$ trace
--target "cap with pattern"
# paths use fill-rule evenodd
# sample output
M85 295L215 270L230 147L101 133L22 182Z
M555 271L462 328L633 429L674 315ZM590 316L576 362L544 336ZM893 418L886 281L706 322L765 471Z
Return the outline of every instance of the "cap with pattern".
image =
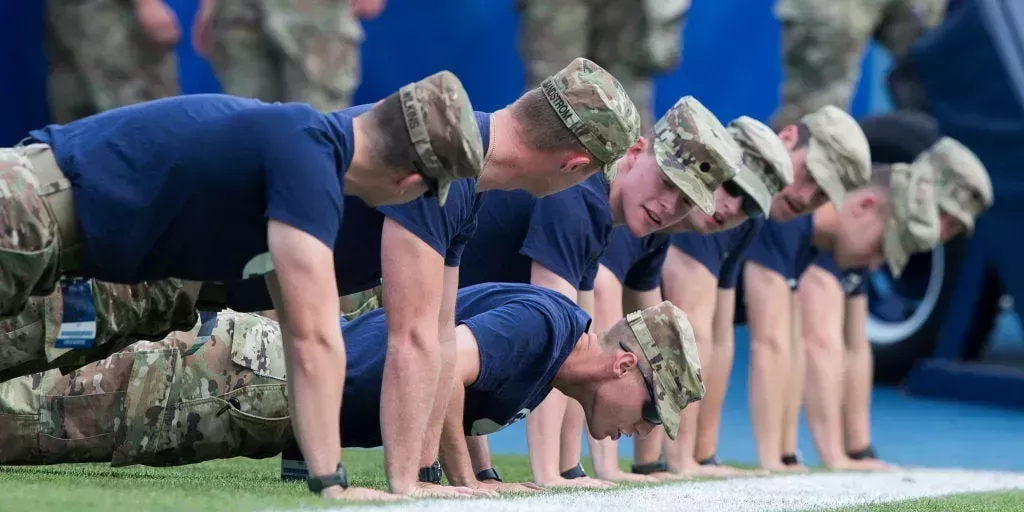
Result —
M398 91L409 136L418 157L414 164L417 170L424 178L430 192L436 195L439 205L445 203L450 185L453 181L466 178L478 178L481 172L483 156L483 143L470 100L460 80L451 71L441 71L419 81L405 85Z
M742 116L730 122L727 129L743 152L743 165L738 171L732 181L752 197L765 216L770 214L772 197L793 182L793 171L790 153L774 131L763 123L747 116Z
M660 169L707 215L715 214L714 190L726 181L733 178L742 165L742 151L727 130L709 110L691 95L682 98L655 123L653 146L655 156Z
M567 66L541 83L540 88L548 102L565 125L588 151L603 164L603 171L609 182L614 178L615 172L614 164L640 137L641 118L634 104L618 80L603 68L585 58L576 58Z
M941 230L938 204L936 200L936 179L935 172L931 165L923 161L916 161L912 164L893 164L890 185L891 209L884 235L883 250L892 275L899 278L911 255L931 250L939 243Z
M968 231L973 231L976 218L993 204L993 193L991 181L985 166L973 152L957 140L947 136L940 139L927 150L919 156L917 160L928 160L936 173L938 203L940 210L956 218L963 223Z
M839 208L842 204L845 194L867 184L871 168L871 158L868 142L858 123L847 113L835 106L828 105L803 117L801 121L808 129L810 136L805 161L805 169L833 203Z
M693 329L685 313L668 301L664 301L659 304L630 314L609 329L606 335L617 337L629 347L639 347L642 357L638 357L640 369L653 383L657 409L666 432L670 438L675 439L679 428L680 414L689 404L703 398L705 392Z

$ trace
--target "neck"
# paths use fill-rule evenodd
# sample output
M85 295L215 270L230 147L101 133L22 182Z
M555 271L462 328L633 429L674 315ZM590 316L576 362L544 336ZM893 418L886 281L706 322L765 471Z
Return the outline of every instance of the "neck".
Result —
M818 208L811 214L813 227L812 244L815 248L822 250L833 250L835 238L838 226L838 213L834 204L830 202Z
M519 176L519 169L524 168L517 155L522 153L518 148L522 146L515 122L507 109L501 109L489 115L489 129L490 137L480 176L477 182L477 191L496 190L511 190L518 187L513 185Z
M624 157L615 162L616 175L609 187L609 205L611 209L614 225L622 225L626 223L622 199L621 186L621 179L624 175L625 157Z
M362 129L364 121L361 116L353 119L353 157L344 175L344 190L346 194L360 196L370 185L370 177L374 171L370 159L371 150Z
M578 401L583 402L587 400L587 393L590 388L588 384L594 382L596 377L601 375L603 353L597 343L597 337L584 335L573 351L566 359L553 380L553 386L564 394Z

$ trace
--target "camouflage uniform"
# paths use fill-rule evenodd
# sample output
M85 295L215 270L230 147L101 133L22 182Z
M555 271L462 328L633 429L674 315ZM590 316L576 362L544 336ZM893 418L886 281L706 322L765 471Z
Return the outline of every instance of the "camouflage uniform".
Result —
M947 0L778 0L773 11L782 24L782 59L784 68L781 105L773 119L773 125L779 127L793 123L805 114L829 104L848 109L858 78L864 48L871 38L878 40L898 59L906 54L911 44L923 33L937 25L944 16Z
M54 122L63 124L98 112L136 103L179 94L176 58L173 47L157 45L148 39L136 20L131 0L97 0L87 1L47 0L46 47L49 60L48 95Z
M217 0L211 19L212 63L225 92L266 101L291 101L306 102L322 112L338 110L350 105L352 96L360 81L360 45L364 35L359 22L352 12L350 0Z
M61 377L56 371L24 377L0 385L0 465L24 465L108 461L115 467L135 464L169 466L240 456L262 458L278 454L291 435L283 344L278 323L261 316L227 311L200 328L186 333L175 333L160 342L140 342L108 358ZM653 380L659 409L669 434L677 433L679 411L705 394L692 329L685 315L667 301L624 319L605 336L621 336L621 342L643 356L642 369Z
M738 185L756 204L761 216L770 216L772 198L785 187L793 183L794 173L790 153L776 133L763 123L746 116L742 116L729 122L728 129L730 134L743 151L743 164L732 181Z
M939 210L936 169L928 163L919 160L911 164L893 164L890 186L891 207L883 238L883 251L893 277L899 278L911 255L930 251L940 243L941 226Z
M520 11L519 48L525 65L528 87L534 87L574 58L584 55L604 67L619 80L639 110L644 130L653 125L653 75L674 69L682 56L682 27L690 5L690 0L549 0L516 0Z

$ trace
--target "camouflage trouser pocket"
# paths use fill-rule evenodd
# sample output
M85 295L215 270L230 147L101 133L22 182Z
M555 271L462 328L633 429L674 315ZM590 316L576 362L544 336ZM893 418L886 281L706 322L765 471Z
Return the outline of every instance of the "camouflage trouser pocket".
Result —
M0 227L0 287L0 319L21 313L29 296L48 294L53 290L60 276L59 256L60 252L59 231L56 223L45 204L40 183L23 151L17 148L0 148Z
M199 336L201 346L184 356L177 348L136 353L136 364L126 398L125 431L115 450L111 465L143 464L157 466L181 465L215 459L240 456L263 458L279 453L290 433L287 389L280 335L274 323L260 316L226 312L219 315L211 334Z
M264 29L270 40L278 46L289 62L283 78L286 100L308 102L321 111L340 108L347 105L361 79L360 45L364 36L361 26L353 14L348 1L328 0L314 0L302 9L265 4Z
M43 300L35 298L29 300L24 310L16 316L0 320L0 382L16 376L12 370L33 363L44 363L46 359L44 317L45 308Z

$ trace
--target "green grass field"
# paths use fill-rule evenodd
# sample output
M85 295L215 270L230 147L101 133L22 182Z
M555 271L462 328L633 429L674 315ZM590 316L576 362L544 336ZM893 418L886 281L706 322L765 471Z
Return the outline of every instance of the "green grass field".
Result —
M261 460L239 459L215 461L189 466L165 468L136 467L115 469L103 464L77 464L29 467L0 467L0 511L65 511L85 512L118 510L133 511L245 511L270 508L281 509L314 508L326 503L309 495L303 483L284 483L279 480L279 458ZM1024 491L955 496L947 498L918 500L901 503L837 509L843 511L957 511L1007 512L1024 510ZM382 469L382 452L375 450L350 450L345 450L345 461L355 484L380 488L386 486ZM530 477L527 458L519 456L495 456L495 463L508 481L526 481Z

